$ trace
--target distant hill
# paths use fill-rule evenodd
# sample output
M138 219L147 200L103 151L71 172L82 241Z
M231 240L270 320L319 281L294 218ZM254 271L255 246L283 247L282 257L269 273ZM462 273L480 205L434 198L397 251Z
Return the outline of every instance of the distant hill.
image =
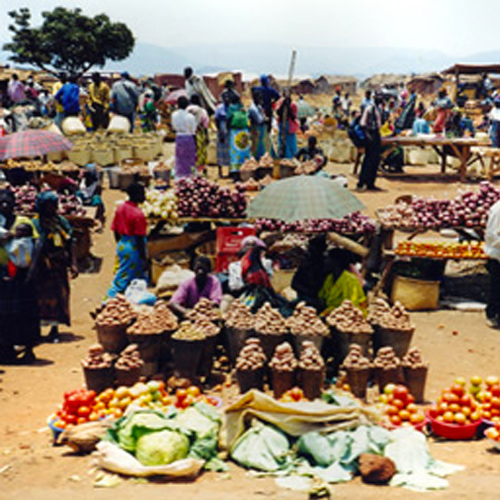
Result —
M124 61L108 63L106 70L126 70L135 75L151 75L155 73L180 73L186 65L193 66L198 74L232 70L239 70L251 74L272 73L278 75L287 75L292 48L280 44L256 43L206 44L195 46L165 48L150 44L138 42L132 55ZM480 53L464 56L446 54L441 52L428 50L392 48L312 47L302 47L297 48L296 74L312 76L316 77L322 74L354 75L362 79L378 73L419 73L442 70L457 62L483 63L488 62L500 62L500 50ZM0 63L8 63L8 53L0 51Z

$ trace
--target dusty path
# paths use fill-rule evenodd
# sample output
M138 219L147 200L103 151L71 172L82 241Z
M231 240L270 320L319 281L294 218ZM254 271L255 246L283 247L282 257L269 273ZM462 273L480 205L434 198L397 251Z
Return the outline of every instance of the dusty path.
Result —
M125 481L115 489L97 490L93 488L92 458L71 456L65 448L52 447L45 420L61 401L63 392L82 385L83 379L79 363L89 345L95 341L95 333L91 328L89 311L99 304L111 280L114 252L112 237L108 227L103 233L94 235L93 255L103 259L100 273L81 275L72 285L72 327L64 330L64 341L59 344L44 344L35 349L40 362L33 366L0 366L0 381L0 499L42 499L71 498L76 500L85 498L112 499L118 495L125 500L145 496L152 500L179 497L190 499L260 499L265 498L304 499L305 495L277 488L272 480L248 478L244 471L232 465L229 475L205 474L193 483L157 484L142 484L136 481ZM487 328L481 313L462 313L443 311L413 314L417 332L414 344L421 348L423 355L432 364L427 394L431 400L457 376L500 374L498 362L500 332ZM382 494L389 499L428 498L443 499L496 499L500 490L500 455L492 451L485 440L459 443L447 442L434 443L431 439L431 447L434 457L467 466L467 470L450 477L450 489L426 495L393 488L379 488L363 485L358 481L333 487L336 498L377 499ZM359 196L371 211L393 201L397 195L412 192L446 197L455 195L460 185L450 178L443 180L380 180L379 185L386 190L380 193L363 193ZM124 196L120 192L107 190L103 195L110 215L114 202ZM334 171L347 173L351 184L350 166L331 166Z

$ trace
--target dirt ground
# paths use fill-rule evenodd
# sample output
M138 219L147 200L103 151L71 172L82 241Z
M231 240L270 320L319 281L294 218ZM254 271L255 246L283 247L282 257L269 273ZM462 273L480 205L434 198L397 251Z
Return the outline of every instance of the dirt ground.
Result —
M65 447L52 447L46 420L62 400L63 392L83 385L80 360L95 337L89 312L99 304L111 280L115 246L108 226L103 233L94 235L93 255L102 260L99 272L83 274L72 284L72 327L63 329L63 341L58 344L41 344L35 351L40 360L34 366L0 366L0 499L50 499L70 497L76 500L85 498L112 499L118 495L123 499L146 497L152 500L179 496L190 500L233 499L236 495L243 499L271 498L297 500L306 498L305 494L277 488L272 478L252 478L243 470L231 464L229 474L204 474L193 482L179 483L148 483L126 479L114 489L95 489L93 485L95 474L92 457L73 456ZM413 313L412 317L416 327L414 345L418 346L431 365L426 398L432 400L458 376L500 374L498 364L500 331L487 328L482 313L439 310L434 312ZM421 494L395 488L383 488L364 485L357 479L347 484L333 486L334 498L376 499L382 494L388 499L428 498L443 499L497 498L500 487L500 457L485 440L469 442L439 442L429 438L431 451L436 458L465 466L466 470L449 477L449 489L440 492ZM382 178L377 182L384 191L377 193L360 193L360 197L370 212L391 202L400 194L417 193L446 197L454 196L461 186L453 176L441 177L431 168L407 168L409 175L395 179ZM121 192L106 190L104 196L109 216L113 211L115 201L123 197ZM330 170L347 174L351 188L355 185L351 165L329 165Z

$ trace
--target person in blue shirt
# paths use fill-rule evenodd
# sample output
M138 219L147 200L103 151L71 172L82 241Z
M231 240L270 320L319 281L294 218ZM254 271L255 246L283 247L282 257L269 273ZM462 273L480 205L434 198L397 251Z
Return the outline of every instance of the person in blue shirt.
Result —
M277 90L270 86L269 79L266 75L262 75L260 78L261 85L252 89L256 91L260 94L262 105L266 118L266 123L268 131L270 130L272 125L273 109L273 104L279 100L281 96Z
M61 104L63 108L65 117L74 116L78 116L80 112L80 108L79 101L80 90L78 85L76 75L71 75L68 82L63 85L56 94L55 97L56 101Z

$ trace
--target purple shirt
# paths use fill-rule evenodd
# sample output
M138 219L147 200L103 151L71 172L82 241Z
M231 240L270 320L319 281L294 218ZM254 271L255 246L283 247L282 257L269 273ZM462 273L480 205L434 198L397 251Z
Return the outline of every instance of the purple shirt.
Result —
M201 298L206 298L217 304L220 303L222 296L222 288L218 279L214 276L208 274L207 281L203 290L199 291L194 277L180 284L178 288L172 297L170 302L179 304L184 307L191 309L198 303Z

